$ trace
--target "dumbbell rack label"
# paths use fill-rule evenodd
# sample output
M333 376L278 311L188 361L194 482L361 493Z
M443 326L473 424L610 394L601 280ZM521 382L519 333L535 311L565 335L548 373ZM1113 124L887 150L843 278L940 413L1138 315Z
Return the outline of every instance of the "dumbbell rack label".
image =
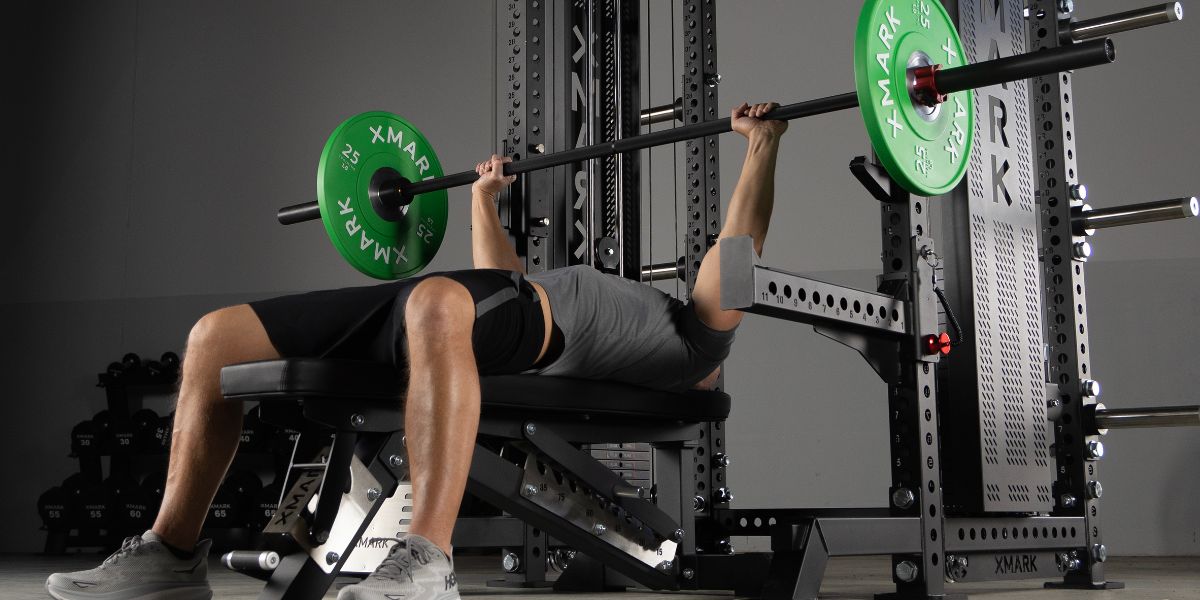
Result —
M421 132L398 116L384 112L367 112L348 119L333 132L324 149L318 169L318 202L327 232L336 249L354 267L365 274L380 279L396 279L414 275L430 263L439 248L446 230L447 214L447 192L443 190L419 195L408 205L395 209L378 206L378 198L372 198L372 182L380 172L390 172L411 182L442 176L442 170L435 153Z
M895 0L875 0L864 7L858 26L855 53L856 86L864 119L875 151L891 177L911 192L928 196L944 194L954 188L965 172L974 134L974 106L969 91L951 93L944 103L931 109L914 102L909 92L910 68L935 64L947 69L965 65L965 53L952 21L939 2L932 0L899 1Z

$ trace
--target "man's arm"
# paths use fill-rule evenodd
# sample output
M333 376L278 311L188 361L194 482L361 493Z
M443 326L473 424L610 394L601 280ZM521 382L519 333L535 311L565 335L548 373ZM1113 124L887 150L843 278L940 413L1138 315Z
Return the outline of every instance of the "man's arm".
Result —
M494 154L490 160L479 164L476 169L480 177L472 186L472 254L474 267L478 269L502 269L525 273L524 267L499 220L495 199L498 193L514 181L516 176L503 176L503 164L511 162L511 158L502 158Z
M774 178L780 138L788 127L787 121L761 119L764 115L779 105L772 102L753 105L743 104L733 109L731 116L732 129L745 137L748 143L743 169L734 190L717 243L707 252L698 272L692 295L698 317L705 325L718 330L731 330L739 324L743 316L741 311L720 309L720 239L743 235L751 235L756 254L761 255L774 205Z

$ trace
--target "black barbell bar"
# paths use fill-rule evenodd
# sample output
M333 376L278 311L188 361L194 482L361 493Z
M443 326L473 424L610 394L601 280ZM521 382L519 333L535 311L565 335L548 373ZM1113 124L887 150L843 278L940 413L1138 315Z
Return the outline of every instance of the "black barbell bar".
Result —
M914 97L933 97L1066 71L1110 63L1115 60L1115 45L1106 38L1057 48L1007 57L944 70L928 67L909 70L916 81L924 81L928 89L910 90ZM726 117L538 156L505 163L503 175L512 175L724 133L731 131L731 119ZM379 198L385 205L404 206L416 195L473 184L479 177L474 169L415 182L400 181L379 190ZM824 114L859 107L859 101L855 91L777 107L762 118L773 120L790 120ZM279 222L286 225L321 218L316 201L281 208L277 214ZM924 77L918 71L925 68Z

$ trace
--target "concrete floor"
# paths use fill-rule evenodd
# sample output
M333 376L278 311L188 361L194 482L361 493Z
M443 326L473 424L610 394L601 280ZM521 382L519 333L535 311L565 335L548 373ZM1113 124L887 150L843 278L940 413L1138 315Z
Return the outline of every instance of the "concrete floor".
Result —
M965 584L948 586L948 592L969 594L971 598L993 600L1200 600L1200 557L1115 557L1107 563L1110 580L1125 582L1127 589L1107 591L1044 590L1039 580ZM6 600L49 599L42 588L46 575L53 571L69 571L94 567L104 557L96 555L42 556L37 555L5 555L0 558L0 598ZM873 594L891 591L888 557L833 558L829 564L820 597L850 600L872 600ZM498 577L498 559L486 557L463 557L458 561L460 586L463 596L504 596L506 600L547 599L554 594L552 590L518 591L486 587L486 580ZM226 570L214 561L210 566L210 575L216 598L242 600L254 599L261 588L261 582ZM693 592L653 592L641 590L617 594L558 594L571 600L663 600L670 596L685 597L689 600L728 599L732 594ZM337 590L331 590L325 598L334 598Z

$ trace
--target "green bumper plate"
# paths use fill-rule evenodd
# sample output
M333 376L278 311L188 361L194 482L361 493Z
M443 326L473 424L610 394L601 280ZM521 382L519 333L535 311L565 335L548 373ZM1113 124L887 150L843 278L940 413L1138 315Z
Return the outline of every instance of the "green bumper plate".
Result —
M335 129L322 152L317 175L317 197L323 223L334 246L347 262L363 273L378 279L397 279L416 275L430 263L440 247L447 225L447 194L444 190L420 195L399 210L376 209L371 199L371 184L377 173L395 173L409 181L417 181L443 175L442 169L434 150L419 130L400 117L386 112L368 112L350 118Z
M857 28L854 57L856 88L864 121L875 152L890 176L905 189L917 195L928 196L945 194L960 182L968 165L974 133L974 106L970 91L957 92L932 111L914 103L909 94L908 73L910 68L927 64L940 64L944 70L965 65L965 53L953 23L938 0L866 0Z

